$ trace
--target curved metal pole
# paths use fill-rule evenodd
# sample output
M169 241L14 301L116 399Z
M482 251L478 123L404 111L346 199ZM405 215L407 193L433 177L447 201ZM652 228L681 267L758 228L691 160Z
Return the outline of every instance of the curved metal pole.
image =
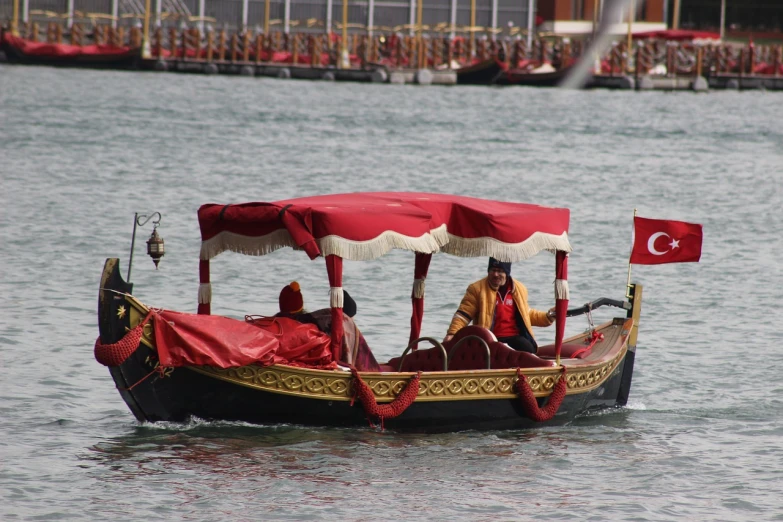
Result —
M401 372L405 356L407 355L409 351L421 341L428 341L435 346L440 348L444 357L444 367L443 371L447 371L448 365L448 355L445 349L441 343L437 340L431 337L420 337L410 343L404 351L400 358L400 362L398 366L398 372Z
M159 216L157 220L152 222L155 228L160 224L162 217L159 212L155 212L149 215L151 216L134 214L134 224L132 236L132 241L129 258L129 264L126 282L130 283L131 270L133 258L133 254L135 243L136 230L137 226L144 226L148 222L156 215Z

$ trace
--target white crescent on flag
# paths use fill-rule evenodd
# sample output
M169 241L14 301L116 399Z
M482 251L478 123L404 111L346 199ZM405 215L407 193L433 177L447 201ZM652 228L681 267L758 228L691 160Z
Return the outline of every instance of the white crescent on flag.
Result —
M648 249L651 254L658 255L662 255L667 254L668 250L664 251L660 251L656 250L655 246L655 242L658 238L662 236L670 237L667 233L663 232L657 232L650 236L647 245Z

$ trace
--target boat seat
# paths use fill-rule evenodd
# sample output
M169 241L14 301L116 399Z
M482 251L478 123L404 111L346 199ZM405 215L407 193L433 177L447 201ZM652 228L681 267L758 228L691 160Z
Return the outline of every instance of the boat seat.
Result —
M401 371L406 372L422 371L427 372L442 371L444 367L443 354L439 348L433 346L433 348L410 351L406 356ZM396 357L381 365L382 371L388 371L397 372L399 367L401 357Z
M503 343L498 342L493 334L487 329L475 326L469 326L462 329L450 340L443 345L447 353L463 338L474 335L484 340L490 349L490 369L496 369L546 367L554 366L555 362L542 359L536 355L514 350ZM469 339L459 346L452 356L448 369L452 371L474 370L487 369L486 350L478 339ZM404 361L401 371L406 372L419 371L434 372L443 370L444 364L442 351L437 347L409 352ZM400 357L396 357L381 366L382 371L397 371L400 361Z
M556 365L553 361L545 360L534 354L515 350L503 343L496 341L488 343L490 351L490 369L551 367ZM477 342L473 343L466 341L465 345L460 346L453 355L449 365L449 370L463 370L486 369L486 349Z
M582 359L588 356L592 350L592 346L584 344L562 344L560 358L569 359ZM538 347L537 355L541 357L550 358L555 358L555 347L554 343L549 345L541 346Z

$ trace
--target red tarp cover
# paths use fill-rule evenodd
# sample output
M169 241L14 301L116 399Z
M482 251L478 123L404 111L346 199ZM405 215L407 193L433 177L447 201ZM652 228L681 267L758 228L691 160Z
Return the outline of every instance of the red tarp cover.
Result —
M3 43L12 47L22 55L33 57L62 58L73 58L82 56L99 57L114 57L127 54L134 50L130 47L105 45L87 45L83 46L63 44L55 44L43 42L35 42L18 37L16 37L9 33L3 33Z
M304 324L289 318L271 318L250 323L222 316L200 315L163 310L155 312L154 323L155 342L161 367L178 367L192 365L207 365L226 368L256 364L262 366L277 364L324 368L334 366L330 349L330 337L311 324Z
M337 367L332 362L332 354L330 348L330 336L319 330L314 324L304 324L290 318L280 317L275 317L252 321L253 325L266 331L278 339L280 346L274 356L274 364L287 364L291 365L323 368L328 367Z
M201 259L208 260L226 250L253 255L263 255L286 246L301 248L311 257L333 255L352 260L376 259L395 247L423 253L444 252L464 257L491 256L507 261L516 261L527 258L544 249L570 252L571 248L567 238L569 210L521 203L501 202L469 197L426 193L356 193L317 196L266 203L248 203L232 205L206 204L198 212L202 236Z
M270 333L245 322L221 316L199 315L164 310L155 313L154 322L155 343L161 366L168 367L177 367L189 365L209 365L224 368L243 366L255 363L265 365L274 364L274 355L279 347L279 340Z
M669 30L650 31L631 34L633 39L660 39L674 41L709 40L720 40L720 34L706 31L700 31L676 29L667 29Z

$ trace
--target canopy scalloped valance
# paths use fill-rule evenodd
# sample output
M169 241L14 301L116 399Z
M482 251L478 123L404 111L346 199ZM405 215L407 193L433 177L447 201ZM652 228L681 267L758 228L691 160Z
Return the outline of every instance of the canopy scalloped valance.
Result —
M202 236L201 260L208 260L225 251L254 255L265 255L285 246L305 250L311 258L333 255L350 260L368 260L381 257L394 248L423 253L442 252L462 257L489 256L512 262L528 258L543 250L571 252L568 234L569 210L528 204L493 201L469 197L422 193L355 193L308 197L269 203L248 203L233 205L206 204L198 210Z

